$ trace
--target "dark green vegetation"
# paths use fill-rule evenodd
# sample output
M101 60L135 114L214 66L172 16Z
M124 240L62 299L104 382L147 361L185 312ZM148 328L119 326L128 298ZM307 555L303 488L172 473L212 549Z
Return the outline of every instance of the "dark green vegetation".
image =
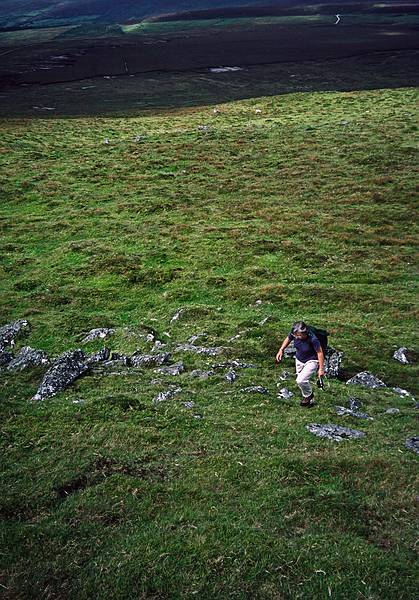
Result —
M218 115L210 107L130 119L14 120L2 121L1 242L2 263L0 323L27 317L34 327L27 342L54 355L80 345L80 337L94 326L128 327L131 331L108 340L114 350L132 352L137 346L135 335L145 324L182 342L194 333L208 331L209 343L226 345L227 356L255 362L259 368L240 372L240 379L231 386L219 375L205 382L190 378L190 369L219 361L185 355L186 372L176 380L184 391L172 400L153 407L152 398L165 386L150 383L157 376L148 369L126 377L85 377L65 393L39 404L29 403L42 374L31 372L1 378L2 456L2 592L6 598L264 598L414 599L414 469L418 457L403 447L406 437L417 434L413 400L398 397L391 391L348 390L343 382L331 382L309 413L299 408L297 399L287 402L275 398L278 373L272 359L291 322L298 317L331 330L331 343L346 353L346 375L368 368L389 384L415 391L416 366L402 366L391 358L395 346L415 346L415 227L414 223L416 91L402 89L370 92L299 94L220 105ZM366 431L365 439L336 444L311 436L304 427L310 422L337 423ZM334 405L345 404L350 392L361 399L373 422L335 416ZM270 396L244 395L237 390L253 383L267 386ZM179 306L188 309L175 324L168 323ZM383 414L390 405L402 409L398 416ZM196 403L192 411L183 406L190 399ZM272 317L263 327L257 324L268 314ZM240 330L243 337L227 343Z

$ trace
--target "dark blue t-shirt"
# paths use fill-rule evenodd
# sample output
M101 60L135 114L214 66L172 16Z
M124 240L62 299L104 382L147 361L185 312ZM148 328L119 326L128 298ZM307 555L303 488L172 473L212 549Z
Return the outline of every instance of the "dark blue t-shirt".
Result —
M319 340L313 333L309 333L307 338L303 340L296 338L291 332L288 336L289 341L294 341L294 345L296 349L296 357L300 362L304 363L310 360L318 360L316 349L318 351L322 348Z

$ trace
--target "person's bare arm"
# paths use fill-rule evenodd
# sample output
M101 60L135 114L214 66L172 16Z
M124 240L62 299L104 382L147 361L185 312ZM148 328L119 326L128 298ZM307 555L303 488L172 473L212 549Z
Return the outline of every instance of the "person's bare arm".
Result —
M321 347L319 351L317 351L316 350L319 363L318 375L319 377L323 377L325 375L324 368L324 354L322 349Z
M276 362L280 362L282 359L283 355L283 351L290 343L288 336L284 339L284 340L277 354L276 355Z

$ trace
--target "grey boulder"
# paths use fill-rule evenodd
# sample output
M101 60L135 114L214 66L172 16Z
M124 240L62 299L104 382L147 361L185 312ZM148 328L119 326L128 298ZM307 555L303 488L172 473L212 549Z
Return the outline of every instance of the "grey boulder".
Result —
M237 377L237 373L232 369L230 369L225 376L225 379L230 383L234 383Z
M325 373L326 377L331 378L336 378L340 376L341 370L341 366L343 358L343 353L334 349L335 348L328 347L325 354L325 365L324 363Z
M409 449L413 450L414 452L419 454L419 436L413 436L413 437L406 439L405 446Z
M131 358L131 365L134 367L158 367L168 362L171 358L171 354L169 353L152 354L148 355L139 353L134 353Z
M409 364L410 362L407 356L408 349L405 347L401 347L395 351L393 355L393 358L403 364Z
M372 417L365 413L350 409L340 406L335 406L336 412L339 416L351 416L356 418L367 419L372 420Z
M196 369L191 372L191 376L196 378L203 379L203 380L207 379L211 376L215 376L215 371L213 370L205 371L198 369Z
M313 423L306 426L307 430L311 433L319 437L326 438L335 441L342 441L346 439L356 439L364 437L365 433L361 431L339 426L332 424L319 424Z
M277 395L279 397L287 400L292 398L294 394L289 390L286 388L284 387L280 389Z
M346 382L347 385L360 385L372 389L383 388L387 387L385 383L375 376L366 370L365 372L361 372L357 374Z
M163 366L158 368L154 370L155 373L176 376L184 372L185 370L184 364L181 362L179 362L173 365Z
M45 374L43 379L33 400L41 400L55 395L68 387L79 377L88 371L89 367L86 363L86 355L82 350L79 349L66 352L57 358Z
M30 325L28 321L24 319L20 319L13 322L0 327L0 351L1 351L10 346L14 346L17 338L26 333L30 330Z
M18 372L30 367L39 367L49 365L50 361L46 353L40 350L33 349L29 346L24 346L19 352L16 357L11 360L7 366L7 371L14 371Z

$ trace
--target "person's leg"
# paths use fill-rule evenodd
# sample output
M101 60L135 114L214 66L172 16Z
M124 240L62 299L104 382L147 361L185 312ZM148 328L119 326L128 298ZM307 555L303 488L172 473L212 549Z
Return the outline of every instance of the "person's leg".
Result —
M305 363L301 363L297 366L300 367L297 371L297 377L296 381L302 393L304 399L309 398L312 394L312 388L310 382L310 378L318 369L319 364L317 360L311 360Z

